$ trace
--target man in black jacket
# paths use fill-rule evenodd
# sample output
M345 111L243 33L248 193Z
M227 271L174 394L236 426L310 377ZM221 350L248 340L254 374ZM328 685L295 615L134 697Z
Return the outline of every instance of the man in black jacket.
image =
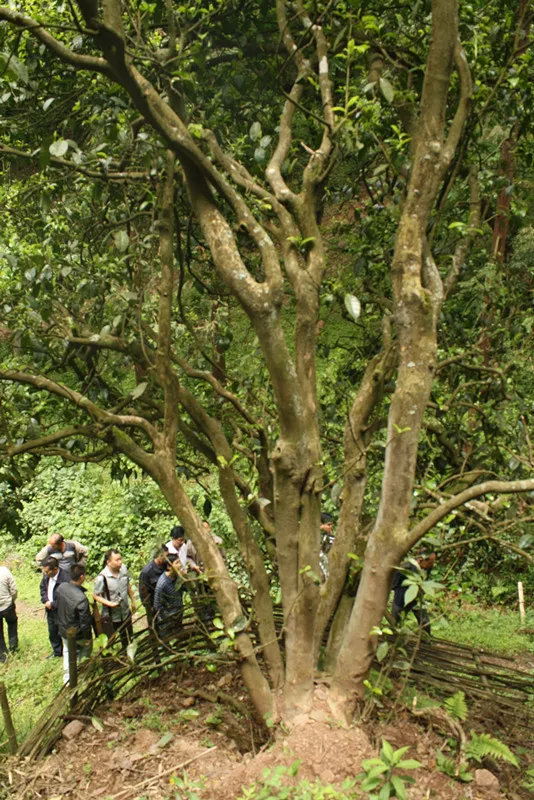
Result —
M166 546L163 545L156 550L153 560L144 566L140 574L139 581L139 593L141 601L145 607L146 611L148 625L152 626L154 615L154 596L156 585L160 576L165 570L168 551Z
M63 652L63 646L61 637L58 629L57 618L56 591L61 584L69 581L69 577L68 573L58 567L58 559L48 556L42 563L42 570L43 576L40 585L40 596L45 608L49 637L53 653L47 658L54 657L61 657Z
M68 682L69 678L68 646L67 639L69 629L76 629L77 661L90 657L92 649L92 618L89 603L86 595L86 591L82 586L86 576L85 567L80 564L74 564L71 568L71 577L70 582L61 583L56 592L57 617L58 629L62 639L63 647L64 684Z
M396 623L399 619L402 613L407 614L410 610L416 618L423 631L430 635L431 631L430 619L427 611L421 604L421 599L419 595L414 599L407 603L405 598L410 582L406 573L411 572L415 574L420 573L427 579L436 561L436 553L420 551L414 560L410 560L403 563L400 568L395 571L392 587L394 596L391 613Z

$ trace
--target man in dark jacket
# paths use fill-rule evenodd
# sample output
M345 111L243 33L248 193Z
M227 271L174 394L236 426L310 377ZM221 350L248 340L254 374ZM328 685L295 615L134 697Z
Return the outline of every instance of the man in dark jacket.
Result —
M154 596L154 608L157 631L162 638L168 638L180 631L182 627L183 606L182 597L182 584L179 577L181 573L181 564L176 554L169 554L167 558L167 567L164 573L160 576L156 585Z
M155 589L159 578L165 570L166 562L168 551L166 546L163 545L156 550L153 560L144 566L140 574L139 581L139 593L141 601L145 607L146 611L148 625L152 626L154 615L154 599Z
M45 609L48 628L49 639L52 646L52 655L47 657L61 657L63 652L63 646L61 637L58 629L57 618L56 591L61 584L69 581L69 577L68 573L58 567L58 559L48 556L42 563L42 568L43 576L40 585L40 593L41 601L44 605Z
M63 647L63 655L64 683L68 683L69 677L68 647L67 638L69 629L76 629L77 660L81 660L90 656L92 649L92 618L89 603L82 585L86 576L85 567L80 564L74 564L71 568L71 578L69 582L64 582L57 589L56 594L57 616L58 629L62 639Z
M428 577L436 561L436 553L421 552L417 555L416 559L404 562L400 568L403 571L396 570L394 576L392 587L394 593L394 597L392 607L392 615L395 621L399 619L401 612L405 614L410 611L413 613L422 629L430 635L431 631L430 621L427 610L421 605L419 595L411 601L406 603L405 596L410 583L405 572L411 572L415 574L424 572L426 577Z

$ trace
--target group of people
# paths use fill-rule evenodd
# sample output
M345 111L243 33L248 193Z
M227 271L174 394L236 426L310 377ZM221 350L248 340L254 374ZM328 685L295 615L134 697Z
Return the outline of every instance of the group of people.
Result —
M65 683L69 674L67 638L69 629L76 630L77 657L81 659L89 656L92 650L93 630L104 632L110 637L117 631L123 647L127 646L133 634L132 617L136 610L136 601L129 572L118 550L112 548L105 553L103 568L95 578L93 592L94 606L92 610L86 591L83 586L86 576L87 547L76 541L68 540L58 534L52 534L46 546L36 555L36 561L42 570L40 593L45 610L52 653L48 657L62 657ZM187 584L196 612L205 623L214 613L210 600L203 604L200 599L206 596L200 583L191 579L202 575L202 568L192 541L187 540L182 526L173 526L169 542L157 548L153 558L141 571L139 582L139 594L146 611L148 623L162 639L168 639L182 628L183 592ZM218 545L223 541L212 534ZM206 529L210 530L209 523L205 522Z
M132 617L136 610L136 601L128 570L118 550L111 548L105 553L103 567L95 579L93 597L96 609L103 607L98 615L93 612L84 586L88 548L76 541L65 539L61 534L52 534L46 546L36 555L36 561L42 572L40 595L45 610L52 653L48 657L62 657L65 683L69 675L67 639L69 628L76 631L77 658L81 659L91 655L95 618L100 618L102 629L110 636L117 632L125 648L133 634ZM214 617L213 601L207 592L205 582L198 580L204 571L192 542L186 539L184 528L178 524L172 528L170 540L157 548L151 561L142 568L139 578L139 597L145 608L148 623L161 639L170 639L182 629L183 594L187 586L197 617L206 624ZM420 552L416 560L406 562L395 572L392 586L394 593L392 612L395 621L403 614L413 611L424 631L430 633L430 624L427 613L415 600L406 603L405 596L410 581L406 577L411 572L423 571L428 575L435 562L436 554ZM8 650L14 652L18 645L16 605L17 589L14 577L6 566L0 566L0 662L6 661ZM321 520L322 552L327 553L333 541L333 519L324 513ZM212 532L209 523L205 520L204 525L220 548L222 540ZM4 619L7 625L7 646L4 634ZM326 578L327 561L321 565Z

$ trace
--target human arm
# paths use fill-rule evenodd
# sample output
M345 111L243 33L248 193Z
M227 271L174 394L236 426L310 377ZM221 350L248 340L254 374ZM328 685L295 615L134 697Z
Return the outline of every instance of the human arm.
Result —
M94 600L98 602L102 605L111 608L115 608L120 604L117 602L113 602L103 595L105 589L104 576L100 573L96 578L94 583L93 592L93 596Z
M72 542L74 546L76 555L76 562L81 564L84 566L86 565L88 554L88 548L77 541L73 540Z
M10 571L8 575L7 582L8 590L14 602L18 594L18 590L16 582Z
M41 579L40 586L40 598L42 603L46 606L48 601L47 588L47 578L43 575Z
M196 549L190 539L186 544L186 551L187 555L186 566L188 570L192 570L200 574L203 572L198 562L199 560L198 555Z
M92 619L91 610L87 599L85 596L78 602L77 611L79 626L79 630L83 637L89 640L92 638Z
M136 609L136 603L135 596L131 583L128 583L128 594L130 598L130 602L131 608L132 613L135 613Z
M40 563L51 553L49 545L45 545L38 553L35 557L35 562L37 567L41 568L42 564Z
M139 583L138 588L140 599L142 604L146 606L150 605L150 597L151 595L147 577L142 570L139 579Z

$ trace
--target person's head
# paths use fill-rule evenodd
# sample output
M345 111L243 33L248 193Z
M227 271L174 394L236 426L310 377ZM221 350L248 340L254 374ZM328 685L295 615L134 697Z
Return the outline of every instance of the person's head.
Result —
M202 523L203 526L208 533L211 532L211 526L208 520L203 520Z
M434 566L436 559L436 553L426 550L422 550L417 553L416 558L418 564L421 569L426 570L430 570Z
M175 578L177 575L179 570L180 562L177 554L169 553L166 557L165 561L166 563L165 569L165 573L172 578Z
M84 581L86 576L86 568L80 564L76 563L71 566L70 574L71 578L71 582L81 585Z
M58 560L51 556L44 559L41 565L42 567L43 574L48 578L54 577L58 572L59 570Z
M115 549L109 549L104 556L104 566L106 566L113 572L118 572L122 564L122 557L119 551Z
M63 552L65 548L65 542L64 537L60 534L56 533L51 535L48 541L49 546L56 552Z
M333 519L331 515L326 512L321 512L321 522L320 529L328 534L332 533L334 525Z
M176 525L171 530L171 539L174 547L177 549L184 544L185 540L185 529L180 525Z
M166 558L168 554L168 548L164 545L160 545L154 552L153 560L157 565L161 567L165 562Z

